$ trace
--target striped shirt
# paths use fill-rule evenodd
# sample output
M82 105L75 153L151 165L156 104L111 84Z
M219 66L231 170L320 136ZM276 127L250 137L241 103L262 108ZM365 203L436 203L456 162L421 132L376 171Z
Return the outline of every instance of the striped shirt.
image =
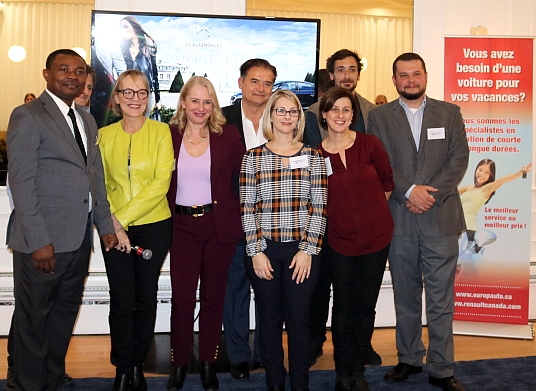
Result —
M240 175L240 199L242 211L242 223L246 236L246 251L250 257L266 250L266 239L281 242L300 241L299 248L310 255L319 255L326 222L327 178L324 160L318 150L305 145L293 156L306 156L308 164L298 168L283 167L282 159L289 156L281 156L270 151L265 144L248 151L244 157Z

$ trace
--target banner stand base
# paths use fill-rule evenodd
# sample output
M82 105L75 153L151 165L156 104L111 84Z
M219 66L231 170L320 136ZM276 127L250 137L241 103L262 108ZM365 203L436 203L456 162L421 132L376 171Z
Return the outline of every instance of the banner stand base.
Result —
M527 325L509 324L465 321L453 321L453 334L458 335L480 336L487 337L515 338L522 339L526 339L530 340L534 339L534 328L532 323L528 323Z

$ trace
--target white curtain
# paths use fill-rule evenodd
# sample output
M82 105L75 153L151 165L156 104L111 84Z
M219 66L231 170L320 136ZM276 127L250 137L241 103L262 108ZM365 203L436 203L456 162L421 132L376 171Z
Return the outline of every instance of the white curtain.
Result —
M6 131L10 112L17 106L23 103L24 95L30 91L37 96L45 89L45 82L42 75L47 55L55 49L81 47L89 54L85 60L89 62L91 35L91 12L93 8L93 2L78 0L78 4L66 3L27 2L19 1L15 2L3 1L4 9L0 16L0 131ZM26 59L16 64L7 58L8 49L13 45L23 46L26 50Z
M325 62L328 57L339 49L344 48L357 51L359 55L365 58L368 63L368 68L362 74L356 90L370 101L374 101L376 95L385 94L390 101L398 96L391 81L393 60L401 53L412 51L412 18L394 17L385 17L361 15L328 13L295 12L251 9L247 8L247 15L295 18L309 18L321 20L319 67L325 69Z

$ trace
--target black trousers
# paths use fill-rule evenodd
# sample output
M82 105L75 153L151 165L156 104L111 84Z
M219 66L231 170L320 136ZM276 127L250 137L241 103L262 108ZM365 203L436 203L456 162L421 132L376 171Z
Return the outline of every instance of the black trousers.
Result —
M318 352L326 340L326 326L329 315L329 308L331 296L331 289L332 281L330 267L330 261L331 247L329 246L326 226L326 233L322 245L322 250L320 254L320 273L316 287L314 292L312 302L315 304L311 306L310 318L311 338L311 347L314 355Z
M331 271L334 293L332 320L332 335L334 347L334 358L337 376L339 378L349 378L363 375L365 368L365 363L367 359L367 351L374 329L376 303L381 285L389 250L388 246L376 252L355 256L347 256L340 254L333 250L331 254Z
M251 258L247 258L245 263L247 272L253 287L258 305L258 326L262 359L266 369L267 386L280 386L285 384L286 371L284 365L284 351L282 345L282 339L283 323L285 323L288 336L288 344L290 383L292 388L305 389L309 384L309 364L310 336L309 318L312 297L320 271L319 256L313 256L310 277L302 283L298 284L291 279L294 269L288 269L294 256L298 251L298 242L292 242L284 243L267 240L268 248L263 252L269 259L274 270L272 274L274 278L270 280L261 279L255 275Z
M13 337L12 350L16 389L28 391L54 391L61 387L65 370L65 357L81 301L84 284L88 271L91 242L91 219L88 218L85 235L80 248L71 252L55 253L55 274L47 274L34 268L32 255L13 251L15 307L12 323Z
M109 319L111 342L111 363L117 367L117 373L131 373L134 366L140 366L144 362L153 337L156 318L158 281L161 268L171 243L172 227L172 219L165 220L149 224L129 227L127 232L132 246L136 245L151 250L153 254L151 260L145 260L133 251L129 254L113 249L108 252L103 251L110 291L110 308Z

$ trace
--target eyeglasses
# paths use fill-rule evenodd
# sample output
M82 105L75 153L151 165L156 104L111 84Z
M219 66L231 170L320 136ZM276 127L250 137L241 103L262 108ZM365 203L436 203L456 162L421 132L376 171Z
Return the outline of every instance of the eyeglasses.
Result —
M141 89L137 91L132 90L134 89L127 88L122 90L117 90L117 92L121 92L126 99L132 99L136 93L140 100L144 100L148 97L149 93L150 92L146 89Z
M286 110L282 108L278 108L274 110L277 116L286 116L287 112L288 113L293 117L298 117L300 112L300 110L296 109Z

